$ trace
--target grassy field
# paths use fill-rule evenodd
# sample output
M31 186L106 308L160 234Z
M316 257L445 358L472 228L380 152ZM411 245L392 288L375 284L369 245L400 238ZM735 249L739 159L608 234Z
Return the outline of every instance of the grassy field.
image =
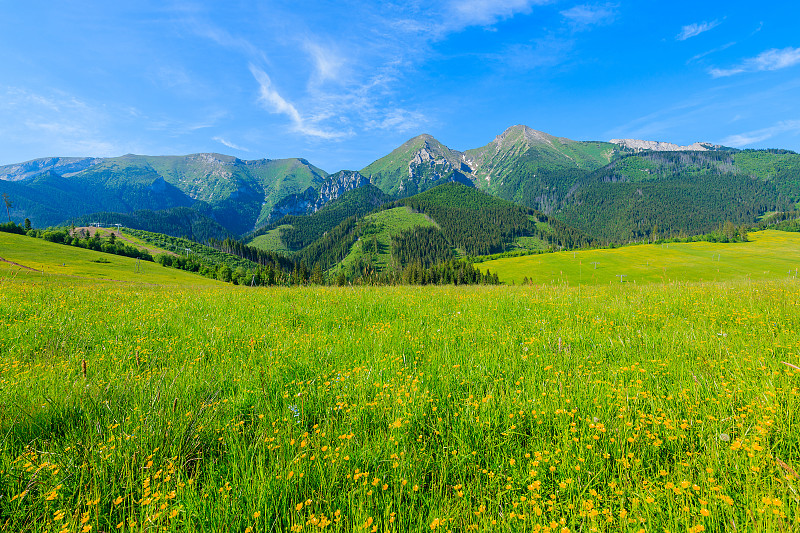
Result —
M0 258L17 264L0 261L0 279L44 277L67 277L85 280L108 280L120 282L180 285L215 286L221 283L198 275L174 269L166 268L156 263L64 245L51 243L40 239L8 233L0 232ZM132 236L126 235L127 239L135 240Z
M800 265L800 233L767 230L749 234L750 242L725 244L702 242L628 246L622 248L564 252L500 259L478 264L479 269L498 273L500 280L506 283L522 283L526 276L533 284L582 285L607 285L611 283L662 283L674 281L725 281L747 279L779 279L797 276Z
M651 285L616 284L593 287L425 287L256 289L230 286L207 288L74 281L63 276L4 277L0 298L0 531L434 531L797 531L800 527L800 371L787 363L800 366L800 282L793 280Z

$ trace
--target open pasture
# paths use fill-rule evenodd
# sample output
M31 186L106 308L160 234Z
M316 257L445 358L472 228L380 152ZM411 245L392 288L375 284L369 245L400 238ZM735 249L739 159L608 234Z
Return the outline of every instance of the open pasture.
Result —
M0 280L14 278L25 279L61 277L92 282L104 280L140 284L163 284L183 286L217 286L223 283L194 274L175 269L165 268L158 263L48 242L44 240L15 234L0 232L0 258L7 260L0 262ZM126 235L137 247L144 248L140 241L134 237Z
M498 259L477 265L483 271L497 272L501 282L521 284L526 277L532 284L581 285L607 285L611 283L666 283L674 281L718 281L797 278L800 265L800 233L766 230L749 234L750 243L716 243L702 242L637 245L613 249L583 250Z
M573 531L796 531L800 526L800 371L786 363L800 364L800 283L794 281L583 287L432 287L253 289L229 286L196 289L101 282L89 286L53 278L4 279L0 296L0 530L13 531Z

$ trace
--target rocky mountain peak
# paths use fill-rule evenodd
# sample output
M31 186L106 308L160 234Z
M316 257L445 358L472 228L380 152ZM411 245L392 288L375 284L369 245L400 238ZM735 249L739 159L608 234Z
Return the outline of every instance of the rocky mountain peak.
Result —
M720 147L704 142L696 142L687 146L681 146L670 142L652 141L636 139L611 139L609 143L617 144L626 148L638 151L644 150L659 151L705 151L718 149Z
M53 171L59 175L68 177L78 173L101 161L100 159L89 157L51 157L49 158L42 158L16 164L0 166L0 180L11 181L20 181L48 171Z
M519 142L523 142L529 145L536 144L548 144L552 145L555 137L542 131L536 130L524 125L516 125L507 129L495 138L494 143L500 146L506 146L511 144L515 144Z

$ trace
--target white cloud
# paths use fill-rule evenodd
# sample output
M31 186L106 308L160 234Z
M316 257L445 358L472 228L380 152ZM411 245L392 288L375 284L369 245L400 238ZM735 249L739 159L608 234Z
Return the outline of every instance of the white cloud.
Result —
M402 133L410 131L417 131L426 121L426 117L423 113L405 110L406 109L392 109L385 111L383 115L369 120L365 124L365 128L370 129L391 130Z
M295 131L309 136L327 139L337 139L347 135L339 132L327 131L319 128L314 125L314 121L319 121L322 117L318 117L310 120L303 117L293 104L284 99L273 87L271 80L265 72L251 64L249 69L260 86L259 93L260 91L259 101L271 112L286 115L292 123Z
M722 21L716 20L709 22L695 23L684 26L676 37L676 40L683 41L712 29L719 25Z
M584 5L577 5L569 9L559 12L575 26L586 26L606 24L613 22L617 6L612 4L594 5L582 4Z
M714 68L709 71L712 76L716 78L729 76L746 72L771 71L790 67L800 63L800 48L787 47L783 49L773 49L767 50L755 57L746 59L737 66L727 69L720 69Z
M329 46L322 46L308 39L303 42L303 46L313 60L315 69L315 77L319 82L332 81L339 81L341 72L345 62L344 58L339 55Z
M454 18L449 23L454 30L462 29L469 26L487 26L492 25L501 20L510 18L519 13L525 14L530 13L534 5L546 4L549 0L463 0L450 2L449 11Z
M211 139L218 142L229 148L236 150L248 152L251 151L246 148L242 147L230 142L219 136L216 136Z
M740 147L764 141L783 133L793 132L797 134L800 133L800 120L790 120L779 122L770 127L752 131L729 136L720 141L721 144L734 147Z

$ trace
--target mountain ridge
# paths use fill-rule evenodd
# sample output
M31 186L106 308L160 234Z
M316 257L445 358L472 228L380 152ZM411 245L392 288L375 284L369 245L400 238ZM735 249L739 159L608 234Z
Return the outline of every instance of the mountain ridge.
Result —
M30 217L36 226L61 224L82 215L104 212L126 213L191 208L236 236L250 233L288 215L298 217L310 215L349 191L371 184L396 199L412 196L444 183L457 182L553 216L567 216L573 225L595 235L624 240L626 232L605 227L615 223L590 213L603 211L604 198L615 198L617 212L630 224L631 239L658 225L659 216L649 204L647 217L636 215L641 198L637 190L653 191L653 198L664 198L660 189L679 186L688 191L680 197L710 195L719 201L736 201L745 206L740 209L714 209L718 215L736 212L740 220L800 201L800 156L790 151L741 151L707 143L696 143L687 147L658 141L625 140L603 141L576 141L517 124L503 131L484 146L461 151L450 148L429 134L417 135L360 170L344 170L329 174L303 158L245 160L211 151L179 156L151 156L128 154L114 158L44 158L14 165L0 166L0 191L12 197L11 216L20 219ZM668 160L648 158L648 154L727 154L722 159L698 161L687 155ZM758 196L752 198L716 193L716 189L734 183ZM678 230L690 232L707 228L710 219L695 228L692 217L682 217ZM628 182L647 181L628 197L619 196ZM690 205L676 204L673 209L693 209ZM766 184L751 187L750 179Z

